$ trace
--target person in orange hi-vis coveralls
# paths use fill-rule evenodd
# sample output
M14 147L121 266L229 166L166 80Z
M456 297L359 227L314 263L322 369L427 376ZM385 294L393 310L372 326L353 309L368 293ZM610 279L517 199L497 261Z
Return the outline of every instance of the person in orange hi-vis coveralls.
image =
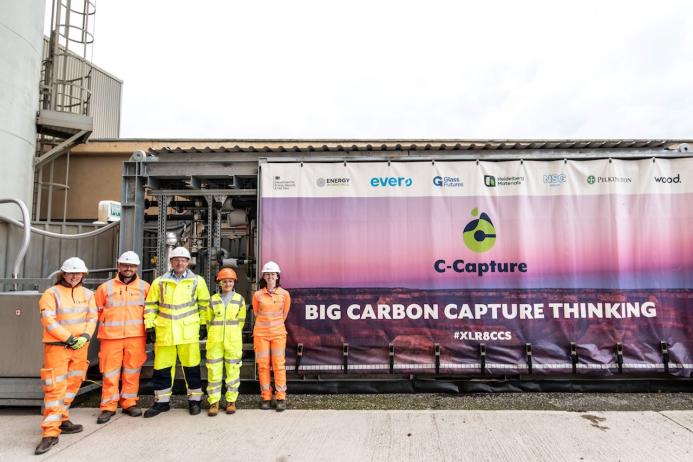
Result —
M89 362L87 358L89 342L94 332L97 321L97 309L92 291L82 286L82 281L88 270L83 260L76 257L66 259L61 267L56 284L44 292L39 301L39 306L43 328L42 339L44 346L44 363L39 375L45 396L43 418L41 425L43 438L36 448L35 454L43 454L58 442L58 436L62 433L68 434L82 432L83 426L70 422L68 410L75 397L86 374Z
M254 340L255 359L258 366L258 372L262 399L260 408L264 410L271 409L272 392L270 386L270 360L274 374L275 395L277 412L285 411L286 407L286 381L285 354L287 333L284 322L288 314L291 302L289 292L280 287L280 269L277 263L270 261L262 267L262 279L260 283L260 290L256 291L252 299L253 310L256 318L253 332Z
M138 277L136 272L140 264L139 256L135 252L126 251L119 258L117 262L118 273L116 277L100 285L95 294L95 299L99 312L99 325L97 337L100 341L99 368L103 375L102 398L100 405L101 412L97 419L98 424L107 423L116 412L119 402L123 413L133 417L142 416L142 410L137 405L140 374L141 368L146 360L144 317L145 300L149 290L149 284ZM122 387L119 391L119 383L122 375Z

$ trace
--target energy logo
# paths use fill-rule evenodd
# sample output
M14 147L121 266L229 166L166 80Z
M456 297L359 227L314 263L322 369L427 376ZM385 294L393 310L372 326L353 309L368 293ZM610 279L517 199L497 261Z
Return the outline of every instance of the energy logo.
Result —
M463 233L463 240L466 246L471 250L478 253L487 252L494 246L496 239L496 231L490 218L486 213L481 213L480 217L479 212L476 207L470 212L473 217L479 216L468 223L465 227Z

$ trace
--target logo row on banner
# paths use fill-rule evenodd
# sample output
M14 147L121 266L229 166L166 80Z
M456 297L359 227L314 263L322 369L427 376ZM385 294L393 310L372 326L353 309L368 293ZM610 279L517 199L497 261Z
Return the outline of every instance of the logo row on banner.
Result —
M267 162L262 165L262 197L357 197L478 196L636 194L680 193L693 192L693 158L668 159L614 160L607 159L564 161L508 161L490 162L462 161L324 162Z

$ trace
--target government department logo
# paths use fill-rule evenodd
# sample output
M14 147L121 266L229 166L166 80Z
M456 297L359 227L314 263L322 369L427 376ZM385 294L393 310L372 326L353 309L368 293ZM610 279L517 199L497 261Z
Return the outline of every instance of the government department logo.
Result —
M476 207L470 212L473 217L479 216L468 223L465 227L463 233L463 240L466 246L471 250L478 253L487 252L494 246L496 239L496 231L490 218L486 213L480 213Z
M345 177L325 178L321 177L316 180L316 185L321 188L326 186L330 187L335 186L349 186L351 178Z

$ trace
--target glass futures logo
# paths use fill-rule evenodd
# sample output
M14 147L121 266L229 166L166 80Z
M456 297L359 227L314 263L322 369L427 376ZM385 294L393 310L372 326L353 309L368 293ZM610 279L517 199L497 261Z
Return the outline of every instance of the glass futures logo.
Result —
M479 212L476 207L470 212L473 217L479 217L472 220L465 227L463 233L463 240L466 246L471 250L478 253L488 252L494 246L496 239L496 231L490 218L486 213L481 213L480 217Z

